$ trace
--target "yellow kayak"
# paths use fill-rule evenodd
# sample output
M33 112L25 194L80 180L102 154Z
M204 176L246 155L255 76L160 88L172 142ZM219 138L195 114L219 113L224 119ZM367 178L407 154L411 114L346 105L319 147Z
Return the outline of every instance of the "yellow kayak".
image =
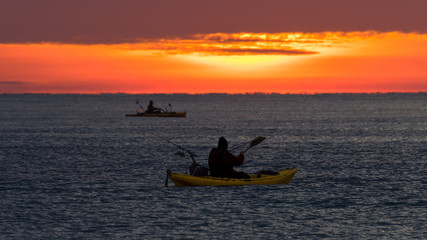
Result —
M186 112L161 112L159 113L145 113L127 114L124 116L128 117L186 117Z
M186 174L182 174L171 172L169 176L171 180L175 183L175 186L229 186L252 185L260 185L283 184L289 184L292 179L296 173L297 169L295 168L278 171L278 175L258 174L251 175L250 179L223 178L218 177L206 176L199 177Z

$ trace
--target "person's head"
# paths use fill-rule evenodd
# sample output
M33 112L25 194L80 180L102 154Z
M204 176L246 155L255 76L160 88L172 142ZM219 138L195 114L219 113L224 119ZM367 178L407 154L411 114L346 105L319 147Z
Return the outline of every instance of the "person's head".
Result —
M153 101L151 99L149 103L151 105L153 105Z
M224 137L220 137L218 143L218 148L222 149L227 150L228 146L228 142L227 141Z

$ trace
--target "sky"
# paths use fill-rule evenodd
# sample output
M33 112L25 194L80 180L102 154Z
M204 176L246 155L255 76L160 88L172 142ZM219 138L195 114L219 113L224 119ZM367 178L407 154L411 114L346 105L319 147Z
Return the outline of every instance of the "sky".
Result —
M0 0L0 93L209 93L213 92L228 93L329 93L352 92L427 92L427 16L427 1L423 0L322 0L302 0L298 1L278 0L158 0L154 1L134 0L78 0L68 1L46 0Z

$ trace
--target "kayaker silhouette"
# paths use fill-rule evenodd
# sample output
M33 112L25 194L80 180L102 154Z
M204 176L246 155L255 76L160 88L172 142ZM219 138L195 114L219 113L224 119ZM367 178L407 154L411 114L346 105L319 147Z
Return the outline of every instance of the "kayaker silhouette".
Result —
M244 161L244 156L242 152L236 157L228 151L228 142L224 137L220 137L218 142L218 146L210 151L209 158L209 165L210 175L216 177L239 178L250 178L250 176L243 172L238 172L233 169L233 166L238 166L242 165Z
M156 107L154 107L153 102L151 99L147 108L146 113L157 113L161 112L161 109Z

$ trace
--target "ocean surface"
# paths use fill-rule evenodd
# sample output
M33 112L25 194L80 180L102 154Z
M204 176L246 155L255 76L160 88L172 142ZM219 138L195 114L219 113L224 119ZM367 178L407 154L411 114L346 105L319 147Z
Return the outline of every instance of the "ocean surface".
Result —
M235 95L217 94L195 95L178 94L166 95L143 95L109 94L94 95L6 94L0 95L0 239L427 239L427 93L407 94L327 94L307 95L251 94ZM175 187L172 181L165 187L166 169L185 174L192 162L190 158L176 155L178 148L164 139L168 140L197 154L196 161L206 166L209 150L215 147L220 136L224 136L229 142L230 148L249 142L257 136L263 136L267 139L246 153L245 162L238 170L253 173L262 170L299 169L290 185L223 187ZM150 99L159 107L172 106L173 111L187 111L187 118L128 118L125 114L137 112L137 97L145 108Z

